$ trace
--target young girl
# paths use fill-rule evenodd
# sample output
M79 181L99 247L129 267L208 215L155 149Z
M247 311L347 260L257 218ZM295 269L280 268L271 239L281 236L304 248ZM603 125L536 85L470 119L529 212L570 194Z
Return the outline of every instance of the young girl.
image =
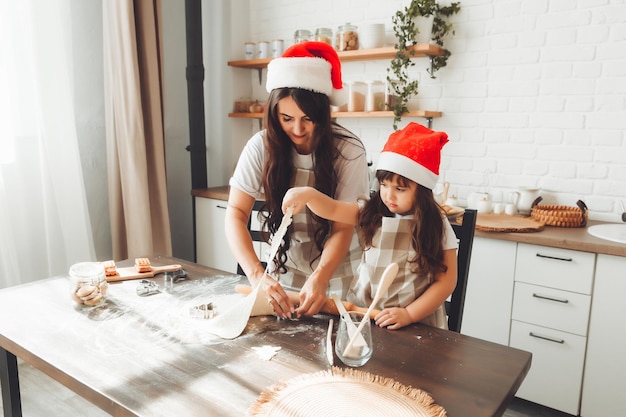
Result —
M418 321L441 328L447 328L447 324L444 303L456 286L457 270L456 250L458 246L455 234L443 211L434 199L432 190L438 179L441 147L447 142L447 135L442 132L435 132L416 123L411 123L402 130L391 134L379 157L376 176L381 189L374 193L369 201L345 202L335 200L311 187L294 187L287 192L283 200L283 211L292 206L295 214L306 206L317 215L332 221L357 225L362 246L364 250L358 276L352 283L348 293L347 300L364 307L369 306L377 289L382 273L386 266L395 261L400 268L397 276L389 288L386 297L375 307L382 311L374 318L377 325L391 329L397 329Z

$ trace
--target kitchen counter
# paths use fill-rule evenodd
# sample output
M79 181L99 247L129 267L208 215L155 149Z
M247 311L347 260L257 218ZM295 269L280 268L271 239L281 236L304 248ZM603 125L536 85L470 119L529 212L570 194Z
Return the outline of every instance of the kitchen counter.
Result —
M486 232L477 230L475 235L481 237L539 245L601 254L605 254L626 257L626 245L598 238L588 233L586 227L576 228L566 228L546 226L541 232L516 233ZM192 196L225 200L228 199L229 186L221 186L203 189L196 189L192 190ZM589 220L588 226L607 223L604 222Z
M542 231L525 233L507 233L476 231L475 236L501 240L532 244L594 253L621 256L626 257L626 245L598 238L588 233L586 227L574 228L566 228L546 226ZM588 226L603 224L607 222L589 220Z
M200 197L216 199L227 201L229 192L229 185L214 187L209 188L197 189L192 189L191 194L195 197Z

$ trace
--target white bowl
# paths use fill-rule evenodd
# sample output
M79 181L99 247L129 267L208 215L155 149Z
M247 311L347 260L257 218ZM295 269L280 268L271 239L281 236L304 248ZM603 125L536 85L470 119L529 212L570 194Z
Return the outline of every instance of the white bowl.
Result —
M359 41L361 49L369 49L383 47L385 43L385 24L366 24L364 25L360 25L359 30Z

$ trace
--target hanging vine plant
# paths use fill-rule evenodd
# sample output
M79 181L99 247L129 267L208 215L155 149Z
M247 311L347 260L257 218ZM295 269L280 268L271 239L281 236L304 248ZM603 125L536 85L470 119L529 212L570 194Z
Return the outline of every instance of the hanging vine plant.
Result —
M415 19L421 16L425 17L434 16L431 36L431 40L443 49L443 55L431 58L431 66L428 72L434 79L434 73L446 65L451 53L444 48L444 37L450 33L454 34L454 29L452 24L448 22L448 18L460 11L460 2L454 2L446 6L440 6L436 0L412 0L408 6L396 12L392 19L393 28L396 40L396 52L387 71L388 92L391 96L387 104L388 108L394 113L393 128L397 131L397 126L403 114L409 111L407 105L409 99L418 94L418 81L409 77L409 69L415 65L412 59L416 54L411 48L415 43L416 34L420 32L415 23Z

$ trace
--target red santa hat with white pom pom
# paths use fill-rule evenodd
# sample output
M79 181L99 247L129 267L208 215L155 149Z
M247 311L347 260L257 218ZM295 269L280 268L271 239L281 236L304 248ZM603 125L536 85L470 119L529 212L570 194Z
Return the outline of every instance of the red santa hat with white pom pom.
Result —
M448 142L448 135L443 132L436 132L417 123L411 122L404 129L391 133L377 161L377 170L385 170L395 173L424 186L432 190L438 181L442 147Z
M268 92L278 88L300 88L327 95L330 100L330 104L338 106L345 103L347 96L343 87L341 72L341 64L337 53L333 47L323 42L315 42L311 41L296 44L288 48L280 58L274 59L268 64L266 86Z

